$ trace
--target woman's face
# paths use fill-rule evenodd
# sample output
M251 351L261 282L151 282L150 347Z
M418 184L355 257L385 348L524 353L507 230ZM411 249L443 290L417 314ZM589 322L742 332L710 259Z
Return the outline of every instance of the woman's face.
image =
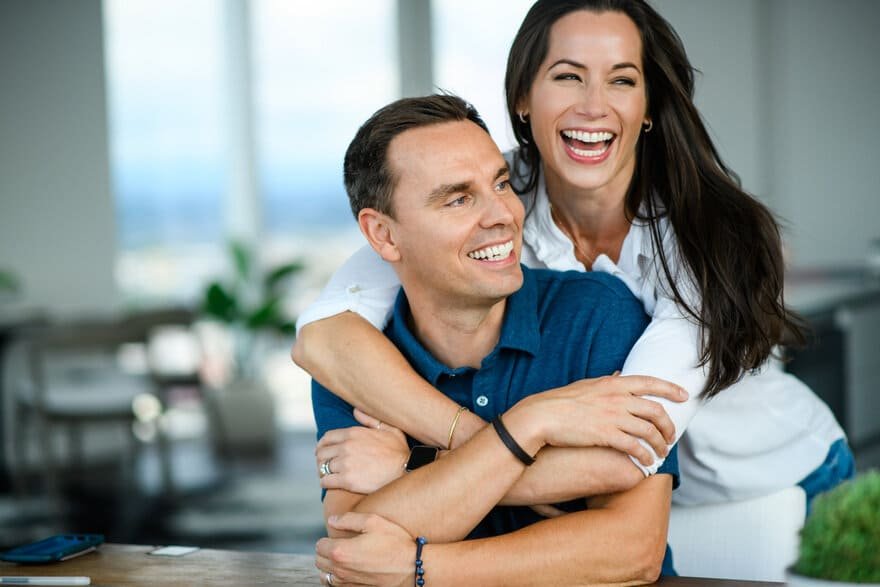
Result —
M642 59L642 41L635 23L621 12L595 12L579 10L562 17L552 26L547 56L540 66L525 101L518 106L528 115L535 143L542 156L548 189L551 194L588 191L600 197L624 198L635 167L635 150L648 110Z

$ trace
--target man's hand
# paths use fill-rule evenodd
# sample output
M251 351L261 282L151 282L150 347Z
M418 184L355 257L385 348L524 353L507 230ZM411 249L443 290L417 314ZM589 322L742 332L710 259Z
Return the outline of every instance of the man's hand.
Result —
M640 397L649 394L679 402L687 400L687 391L674 384L648 376L609 376L578 381L563 387L530 396L522 400L504 415L505 424L524 430L523 447L532 454L545 444L562 447L609 447L633 456L646 466L653 462L652 454L637 440L645 440L660 457L668 455L668 445L675 441L675 425L659 403Z
M316 448L316 463L319 471L322 463L328 463L331 473L320 478L321 487L327 489L341 489L358 494L370 494L399 477L403 474L409 451L405 436L400 430L367 415L355 409L354 416L365 426L359 426L329 431L322 437Z
M414 581L416 540L400 526L378 515L349 512L341 516L328 518L328 523L332 528L357 533L353 538L323 538L316 543L316 566L322 573L322 579L328 573L332 575L332 586L337 587L356 585L410 587Z

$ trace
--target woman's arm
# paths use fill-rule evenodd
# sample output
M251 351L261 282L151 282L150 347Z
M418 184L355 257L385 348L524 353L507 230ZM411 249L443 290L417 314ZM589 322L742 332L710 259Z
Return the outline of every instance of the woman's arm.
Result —
M397 348L379 331L357 314L347 312L306 325L298 335L292 354L293 360L323 385L349 403L380 420L404 431L425 444L447 447L449 429L459 406L428 383L415 372ZM463 412L457 425L452 446L457 446L485 425L481 418L470 412Z
M646 399L656 401L670 417L675 429L675 443L684 434L690 422L704 402L699 396L706 381L706 375L703 368L698 366L698 354L700 335L699 327L683 316L672 300L661 298L654 309L653 319L631 350L622 369L624 375L650 375L679 385L690 394L687 402L673 402L661 396L645 395ZM643 441L643 446L652 452L653 464L646 467L634 459L633 462L648 475L654 473L664 461Z

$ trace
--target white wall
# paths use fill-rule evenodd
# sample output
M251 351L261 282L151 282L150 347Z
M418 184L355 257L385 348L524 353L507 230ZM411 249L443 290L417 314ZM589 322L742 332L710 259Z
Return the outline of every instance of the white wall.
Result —
M832 2L793 0L776 0L768 2L771 95L768 105L770 167L773 171L769 188L773 192L779 213L790 222L789 241L796 265L828 265L857 263L864 259L870 239L880 237L880 165L876 162L880 144L880 3L875 0L839 0Z
M113 200L110 192L102 35L101 0L58 2L51 0L3 0L0 4L0 192L0 268L12 269L23 283L27 303L62 313L103 310L113 305L116 299L113 273L116 237Z
M760 18L760 4L768 0L656 0L651 3L672 25L681 37L693 66L701 72L696 75L696 103L724 160L740 177L744 188L770 205L772 196L768 193L765 167L766 149L762 136L761 71L757 65L761 57Z
M695 66L703 71L697 82L697 102L727 163L740 174L744 187L767 203L784 222L786 241L793 267L857 265L863 261L870 239L880 238L880 173L874 160L880 147L880 39L880 3L875 0L839 0L833 3L820 0L653 0L653 4L676 27Z

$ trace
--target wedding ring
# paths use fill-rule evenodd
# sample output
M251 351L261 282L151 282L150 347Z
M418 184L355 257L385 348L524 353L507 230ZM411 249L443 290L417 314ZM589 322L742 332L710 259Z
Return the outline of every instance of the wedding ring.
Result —
M322 479L325 476L332 474L332 470L330 468L330 459L321 463L319 470L319 475Z
M325 574L325 580L328 586L332 586L333 584L333 575L329 572Z

